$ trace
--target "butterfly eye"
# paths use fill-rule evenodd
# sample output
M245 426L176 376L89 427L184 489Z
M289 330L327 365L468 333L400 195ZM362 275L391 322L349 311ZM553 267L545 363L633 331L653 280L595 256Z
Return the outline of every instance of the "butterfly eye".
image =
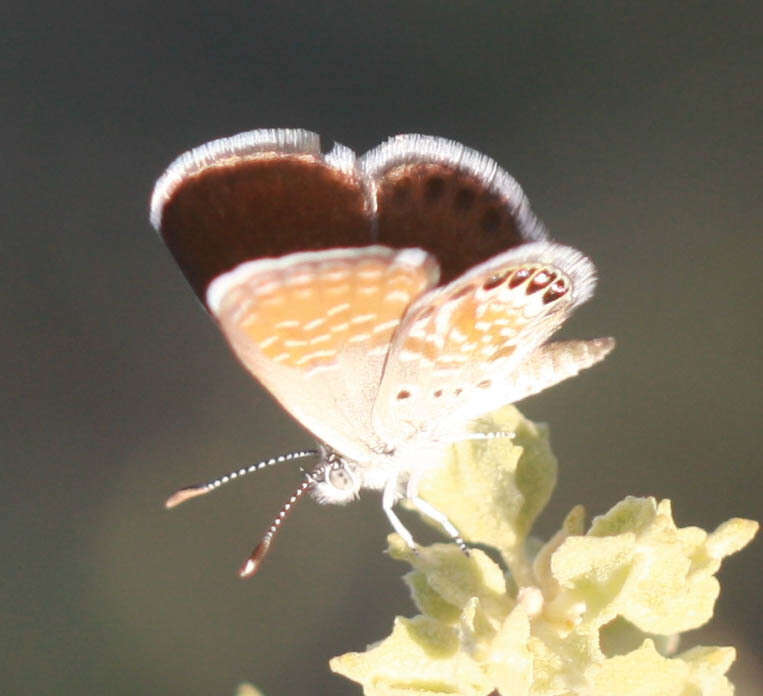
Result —
M331 485L340 490L350 490L355 486L355 482L346 468L343 467L339 468L333 468L329 471L327 479Z
M337 458L328 465L324 464L316 474L311 493L316 500L321 503L345 504L357 498L361 483L360 475L356 475L353 463Z

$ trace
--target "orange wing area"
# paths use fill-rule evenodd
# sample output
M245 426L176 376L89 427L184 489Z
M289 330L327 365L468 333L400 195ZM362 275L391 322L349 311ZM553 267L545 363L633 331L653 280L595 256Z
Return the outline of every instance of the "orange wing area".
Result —
M232 326L267 360L308 374L334 365L343 351L361 349L371 355L385 356L392 336L410 303L436 281L437 266L431 257L417 250L394 251L383 247L372 247L367 249L298 254L271 262L252 262L248 274L237 269L230 274L238 274L242 282L234 282L221 301L218 316L228 331Z
M298 253L275 259L263 259L243 264L211 283L206 299L229 343L243 364L303 426L332 448L353 459L362 460L384 445L373 428L371 417L391 339L412 301L437 283L439 269L433 257L418 249L395 250L385 247L371 247Z
M591 272L592 267L577 252L544 247L528 252L513 250L470 272L442 289L435 290L410 309L393 342L372 416L373 427L382 439L396 445L399 440L425 433L426 437L453 437L469 420L507 403L512 392L513 373L526 357L546 341L570 313L576 302L574 291L577 276ZM560 256L561 263L554 263L554 255Z
M558 268L536 263L516 265L503 269L498 273L462 286L440 297L438 302L412 316L408 334L400 346L399 358L403 363L416 360L443 372L462 370L467 363L486 363L510 358L522 342L528 339L536 345L550 334L559 322L555 306L561 302L567 304L565 296L569 291L570 281ZM538 335L528 336L528 331Z

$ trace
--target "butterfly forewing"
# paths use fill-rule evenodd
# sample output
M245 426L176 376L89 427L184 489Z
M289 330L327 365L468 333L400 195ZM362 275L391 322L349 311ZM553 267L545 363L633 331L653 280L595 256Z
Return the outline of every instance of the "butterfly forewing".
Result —
M377 243L393 246L420 246L434 255L441 265L441 283L449 282L470 268L500 253L524 243L544 239L547 233L531 212L528 201L517 182L491 159L458 143L442 138L418 135L400 135L390 139L361 158L359 167L369 177L376 207L375 227Z
M432 438L457 436L471 419L512 401L517 390L512 380L528 357L551 336L577 305L591 296L595 282L594 267L583 255L570 248L545 242L537 242L506 252L473 269L448 285L430 292L411 307L393 341L374 410L374 425L384 438L409 438L421 433Z
M371 413L392 336L411 302L437 283L437 265L429 255L419 249L393 250L383 247L364 248L294 254L279 259L250 262L219 278L210 286L207 302L239 359L307 429L345 456L363 460L370 450L382 446L372 428Z
M216 140L189 151L175 161L156 184L151 203L151 219L202 302L211 280L248 260L326 248L366 246L372 243L372 202L368 188L358 170L354 153L344 146L337 146L327 154L321 153L319 137L310 131L286 129L273 130L267 129Z

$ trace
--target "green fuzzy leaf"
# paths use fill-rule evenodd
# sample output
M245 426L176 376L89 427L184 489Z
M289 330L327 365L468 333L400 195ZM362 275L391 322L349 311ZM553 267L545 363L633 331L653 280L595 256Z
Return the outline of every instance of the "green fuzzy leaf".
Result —
M551 450L546 426L534 424L527 420L512 406L508 406L479 421L476 431L514 433L514 437L483 440L468 440L454 445L444 465L422 481L420 487L421 496L446 514L467 541L489 545L498 549L515 575L522 575L524 568L524 549L527 536L534 521L547 503L556 482L557 462Z

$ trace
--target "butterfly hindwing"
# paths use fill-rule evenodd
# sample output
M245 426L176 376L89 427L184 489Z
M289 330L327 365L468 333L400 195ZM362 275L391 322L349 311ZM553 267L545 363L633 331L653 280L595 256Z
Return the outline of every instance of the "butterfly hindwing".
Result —
M524 363L544 344L576 307L591 296L595 283L594 267L587 258L573 249L548 242L536 242L501 254L473 269L446 286L429 292L411 307L393 341L374 409L374 426L385 438L431 437L435 439L460 431L470 420L533 391L531 385L514 383ZM581 353L581 361L590 360ZM548 359L541 367L551 365Z

